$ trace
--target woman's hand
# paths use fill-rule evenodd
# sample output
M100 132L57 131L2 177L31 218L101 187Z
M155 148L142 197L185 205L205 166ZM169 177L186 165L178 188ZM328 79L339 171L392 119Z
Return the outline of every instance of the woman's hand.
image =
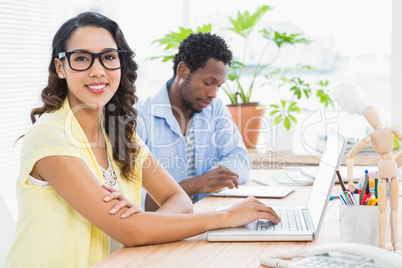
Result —
M110 192L110 193L105 196L104 199L105 203L115 199L119 200L110 211L110 214L114 214L118 212L120 210L124 208L128 208L127 209L121 216L121 218L126 218L131 215L142 212L144 212L144 210L139 206L133 203L124 197L122 193L116 190L115 189L104 184L105 185L102 185L103 188Z
M266 219L276 224L280 222L280 218L272 208L259 201L255 198L250 196L244 200L233 206L229 208L224 210L227 214L228 222L228 227L235 227L242 226L249 223L259 219Z

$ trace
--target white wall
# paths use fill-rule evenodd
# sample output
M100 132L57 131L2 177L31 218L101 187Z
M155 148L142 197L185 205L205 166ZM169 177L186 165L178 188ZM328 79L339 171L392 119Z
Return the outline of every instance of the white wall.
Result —
M391 105L392 123L398 125L402 130L402 88L401 84L402 64L402 17L399 15L402 14L402 1L397 0L393 0L392 3L392 38L391 77L391 93L392 97Z

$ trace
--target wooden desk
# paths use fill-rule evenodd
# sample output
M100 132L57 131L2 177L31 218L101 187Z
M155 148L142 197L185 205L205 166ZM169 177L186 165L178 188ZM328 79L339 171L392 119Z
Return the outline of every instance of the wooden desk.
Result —
M307 165L318 165L320 160L320 156L306 155L296 155L291 152L269 152L264 150L254 149L248 149L252 163L253 168L257 169L260 168L265 168L274 169L283 168L284 166ZM371 152L363 152L356 155L353 159L356 166L377 166L379 158L378 154ZM398 166L402 166L402 158L398 160ZM346 165L344 158L341 165ZM394 154L398 152L399 151L395 151Z
M178 242L156 245L121 249L108 257L93 267L97 268L108 267L208 267L262 267L259 260L260 256L267 252L274 250L282 250L303 249L322 244L336 242L340 242L339 217L339 208L340 204L339 200L331 200L329 204L319 236L317 240L310 242L207 242L206 233L184 240ZM311 188L310 186L302 186L297 188L294 192L284 199L259 199L268 205L285 205L306 204ZM215 209L216 205L231 205L241 200L241 198L207 197L197 202L194 206L195 212L201 212ZM340 187L336 184L332 194L336 194L340 192ZM402 229L399 232L399 245L402 245ZM399 227L402 228L402 215L400 215ZM402 255L402 250L397 253Z

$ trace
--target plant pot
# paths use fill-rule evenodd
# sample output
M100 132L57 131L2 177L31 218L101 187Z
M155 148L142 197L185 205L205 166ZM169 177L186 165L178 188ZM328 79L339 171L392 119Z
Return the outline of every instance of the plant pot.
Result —
M275 152L283 151L292 151L293 148L295 132L296 128L296 124L291 124L290 130L287 130L282 121L277 124L274 124L274 118L270 118L272 119L268 119L270 126L269 131L264 133L265 144L267 145L267 151L277 151Z
M244 145L248 148L256 148L258 139L260 133L261 121L266 111L265 106L261 106L260 104L255 102L256 103L250 103L234 105L228 105L227 107L231 115L243 138Z

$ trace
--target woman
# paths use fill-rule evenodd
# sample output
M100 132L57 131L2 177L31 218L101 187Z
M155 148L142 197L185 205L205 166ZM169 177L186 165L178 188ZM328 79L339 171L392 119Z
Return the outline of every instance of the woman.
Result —
M20 176L17 183L17 192L20 210L16 230L16 237L6 262L6 267L89 267L109 255L110 237L127 246L143 245L176 241L199 234L211 229L244 225L261 217L278 223L279 218L272 209L251 197L227 210L192 214L192 203L183 190L157 162L148 149L135 135L136 113L133 106L137 99L134 86L137 66L133 59L134 55L117 24L113 21L99 14L90 12L81 14L63 24L54 37L48 84L42 93L43 106L31 112L32 127L25 135L22 153ZM142 185L161 207L157 212L144 212L129 199L139 204Z

